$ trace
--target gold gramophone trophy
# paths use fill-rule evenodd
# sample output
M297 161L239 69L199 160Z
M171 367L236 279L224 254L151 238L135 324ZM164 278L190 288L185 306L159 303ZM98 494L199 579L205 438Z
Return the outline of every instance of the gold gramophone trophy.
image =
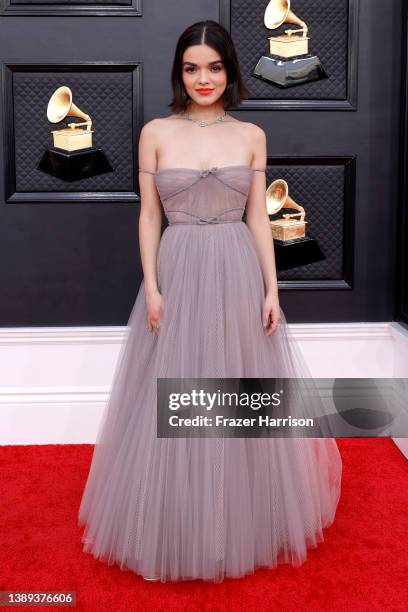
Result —
M65 181L72 181L107 172L114 171L106 157L105 153L100 149L93 147L92 137L93 131L91 117L79 109L73 102L71 89L66 86L61 86L55 90L49 101L47 109L47 118L52 123L58 123L67 117L79 117L86 121L68 123L68 127L52 131L54 147L46 150L38 166L39 169Z
M294 201L289 195L288 183L282 179L277 179L270 184L266 192L266 203L275 249L276 264L277 270L285 270L319 261L326 259L315 239L306 236L305 209ZM290 209L298 211L294 213L282 213L281 218L275 218L282 209Z
M253 76L274 84L282 88L287 88L309 82L328 78L318 57L309 54L309 46L308 27L305 22L298 18L292 10L290 0L270 0L264 14L264 24L269 29L274 30L283 26L283 30L275 35L268 38L270 55L260 57L254 69ZM301 26L298 28L286 28L287 23Z

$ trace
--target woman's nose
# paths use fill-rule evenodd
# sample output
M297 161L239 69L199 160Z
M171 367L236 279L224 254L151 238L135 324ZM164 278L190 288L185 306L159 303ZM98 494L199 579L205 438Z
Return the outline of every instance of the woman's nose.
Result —
M206 73L204 72L205 73L200 73L199 80L200 85L203 84L207 84L208 82L208 78Z

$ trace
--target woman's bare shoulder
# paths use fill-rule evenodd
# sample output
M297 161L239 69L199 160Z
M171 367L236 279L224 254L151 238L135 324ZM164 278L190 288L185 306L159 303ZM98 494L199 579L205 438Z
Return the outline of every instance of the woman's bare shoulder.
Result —
M170 115L166 117L160 117L154 118L144 124L142 129L146 135L148 133L153 134L161 131L174 124L175 126L176 120L180 118L176 115Z
M233 123L237 126L237 129L241 130L244 135L253 138L262 138L266 136L264 130L254 123L243 121L233 118L233 121L230 122Z
M265 134L264 130L259 126L256 124L249 122L242 122L243 125L245 130L253 137L263 138L262 137L266 135Z
M159 129L160 125L160 118L154 118L145 123L142 128L142 131L151 133Z
M182 118L180 114L170 114L170 115L162 117L157 117L148 122L148 123L158 125L169 124L181 119Z

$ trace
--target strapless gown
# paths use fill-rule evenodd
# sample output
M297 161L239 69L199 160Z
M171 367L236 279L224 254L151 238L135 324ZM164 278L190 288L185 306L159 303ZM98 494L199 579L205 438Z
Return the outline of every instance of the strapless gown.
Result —
M290 334L283 310L277 332L267 337L262 324L263 278L252 235L243 217L254 168L234 165L200 171L192 168L166 168L153 173L168 224L161 237L157 262L158 285L165 303L159 335L148 331L144 281L142 281L128 321L126 339L118 357L110 398L104 411L78 516L78 524L85 527L82 537L83 551L106 563L161 582L198 579L220 583L225 577L237 578L254 572L258 567L275 568L279 562L299 566L307 559L307 550L323 541L323 529L333 523L340 495L342 468L341 458L335 438L156 438L156 379L191 377L311 377L304 359Z

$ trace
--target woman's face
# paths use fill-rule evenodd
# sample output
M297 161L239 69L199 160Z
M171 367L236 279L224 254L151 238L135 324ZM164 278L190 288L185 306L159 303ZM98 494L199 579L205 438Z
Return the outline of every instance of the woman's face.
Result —
M208 106L215 103L222 96L227 84L227 73L223 62L220 55L213 49L205 44L189 46L184 52L182 63L182 77L185 88L191 99L198 104Z

